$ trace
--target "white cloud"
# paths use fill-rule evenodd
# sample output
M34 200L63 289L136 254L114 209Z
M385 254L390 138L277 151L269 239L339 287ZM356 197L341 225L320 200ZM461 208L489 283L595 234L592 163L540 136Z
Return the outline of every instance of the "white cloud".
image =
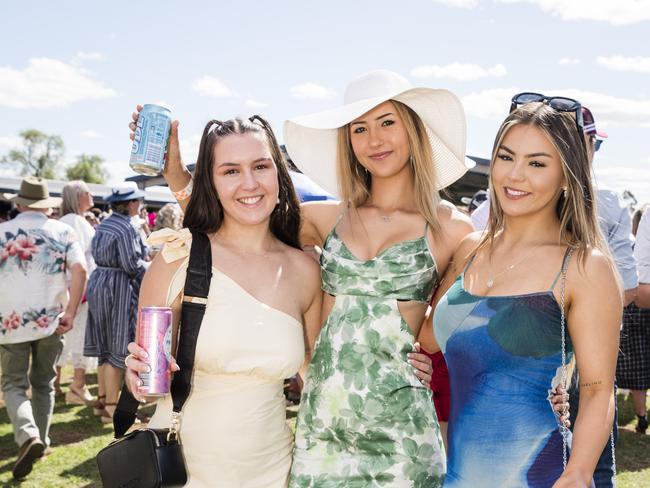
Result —
M470 9L477 6L480 0L431 0L435 3L442 4L452 7Z
M309 82L300 85L296 85L290 88L290 93L292 97L299 99L322 99L331 98L336 93L323 86Z
M206 75L197 79L192 82L192 89L199 94L210 97L221 98L232 98L237 97L237 94L228 87L223 81L211 76Z
M645 57L637 56L633 57L615 56L606 57L600 56L596 58L597 64L609 69L619 71L630 71L642 73L650 73L650 57Z
M622 125L640 127L650 127L650 99L637 99L617 97L600 93L574 89L551 89L547 88L537 89L533 88L526 91L531 91L553 95L563 95L578 100L591 109L594 114L599 128L604 128L608 125ZM492 89L474 92L462 97L462 102L468 115L483 119L502 120L507 114L512 96L523 90L512 87L510 88Z
M574 58L564 57L559 60L559 64L562 65L577 65L581 63L580 59Z
M523 0L492 0L498 3L526 3L538 5L543 11L559 17L564 20L584 20L603 21L615 25L627 25L650 20L650 0Z
M99 133L93 130L85 130L80 133L80 137L86 138L90 138L92 139L104 137Z
M117 95L115 91L105 86L102 82L92 79L89 73L74 66L54 59L44 58L34 58L29 60L28 68L21 70L8 66L0 67L0 106L15 108L39 108L66 107L71 104L85 99L100 99L113 97Z
M263 102L254 100L252 99L247 99L244 103L246 107L247 107L255 109L260 108L264 108L268 107L268 103Z
M464 107L467 114L482 119L495 119L499 120L504 118L508 112L512 96L520 91L516 88L502 88L498 89L490 89L468 94L461 99Z
M643 127L650 127L650 99L637 99L617 97L605 94L594 92L572 89L566 89L562 90L553 90L553 93L560 93L564 95L578 100L590 108L594 115L596 120L597 126L616 125L621 125Z
M420 78L430 77L439 78L447 78L462 81L472 81L483 78L490 77L502 77L507 74L507 70L502 64L498 64L491 67L485 68L475 64L471 64L455 62L444 66L436 65L429 65L419 66L411 70L411 75Z

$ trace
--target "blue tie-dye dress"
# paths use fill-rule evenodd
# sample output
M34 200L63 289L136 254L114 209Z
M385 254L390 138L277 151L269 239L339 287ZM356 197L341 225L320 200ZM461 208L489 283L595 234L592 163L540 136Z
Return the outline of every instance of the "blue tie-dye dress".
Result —
M442 298L434 312L434 331L448 366L451 386L451 408L448 429L448 465L444 487L551 487L563 471L563 444L560 424L549 400L549 391L560 381L562 372L561 341L561 310L552 292L555 282L548 291L510 296L476 296L465 290L462 274Z

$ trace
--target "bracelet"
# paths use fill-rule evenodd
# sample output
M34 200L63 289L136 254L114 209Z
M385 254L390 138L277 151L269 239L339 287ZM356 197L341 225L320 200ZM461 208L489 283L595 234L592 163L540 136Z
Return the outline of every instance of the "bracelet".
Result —
M182 189L178 191L172 191L172 193L176 200L180 202L181 201L188 199L191 195L193 188L193 178L191 178L188 184Z

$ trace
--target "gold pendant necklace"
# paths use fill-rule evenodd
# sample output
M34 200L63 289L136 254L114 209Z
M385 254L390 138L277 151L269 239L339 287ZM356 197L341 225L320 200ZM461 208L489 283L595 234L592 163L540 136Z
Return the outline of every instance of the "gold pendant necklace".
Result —
M487 278L486 285L489 290L493 287L495 279L501 275L505 273L509 272L517 266L522 263L538 248L543 244L541 243L532 248L529 252L525 254L523 258L516 262L508 266L497 274L491 275Z

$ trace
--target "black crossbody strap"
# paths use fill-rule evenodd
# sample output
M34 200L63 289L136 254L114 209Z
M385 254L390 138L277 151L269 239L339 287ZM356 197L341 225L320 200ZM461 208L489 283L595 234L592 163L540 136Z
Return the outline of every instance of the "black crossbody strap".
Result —
M212 258L210 242L207 236L201 232L191 231L193 236L184 290L176 360L180 368L174 375L171 386L171 392L174 412L180 412L191 391L191 387L196 345L201 324L205 311L212 273ZM120 437L133 425L139 404L124 384L113 418L114 429L116 438Z
M173 401L173 408L174 412L180 412L189 395L191 388L196 346L200 328L205 312L212 274L212 258L210 242L207 236L203 233L192 231L193 237L185 283L176 360L180 368L174 375L171 386L171 393Z

